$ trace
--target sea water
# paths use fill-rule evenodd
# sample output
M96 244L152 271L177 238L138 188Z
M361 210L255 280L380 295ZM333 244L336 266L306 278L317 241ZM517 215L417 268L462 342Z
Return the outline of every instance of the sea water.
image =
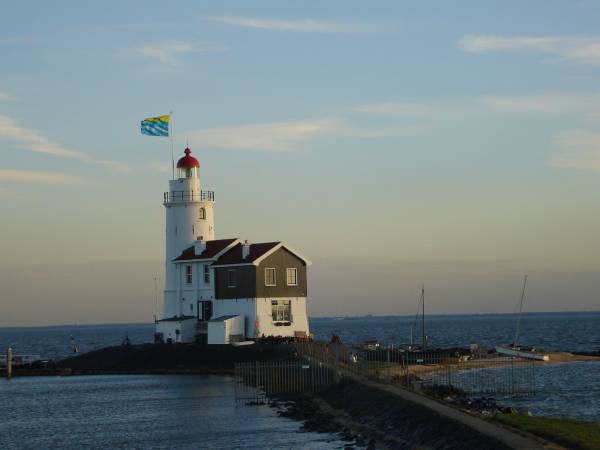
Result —
M232 379L226 376L127 375L105 376L72 377L18 377L9 381L0 379L0 448L4 450L19 449L175 449L338 449L347 444L334 435L299 431L301 424L294 420L278 416L275 410L268 406L240 406L235 403Z

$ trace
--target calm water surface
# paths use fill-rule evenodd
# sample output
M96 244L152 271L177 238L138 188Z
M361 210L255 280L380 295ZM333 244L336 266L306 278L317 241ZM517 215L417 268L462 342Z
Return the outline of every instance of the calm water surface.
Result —
M523 406L535 415L542 415L556 417L573 417L581 420L600 421L600 361L581 362L554 364L545 364L536 368L536 395L531 399L510 399L510 403L515 406Z
M220 449L330 449L343 448L346 443L329 434L299 432L300 422L278 416L272 407L265 406L235 406L233 392L233 384L230 378L222 376L107 376L15 378L9 381L0 379L0 409L2 416L0 423L0 448L4 450L15 449L80 449L84 448L121 449L199 449L203 448Z

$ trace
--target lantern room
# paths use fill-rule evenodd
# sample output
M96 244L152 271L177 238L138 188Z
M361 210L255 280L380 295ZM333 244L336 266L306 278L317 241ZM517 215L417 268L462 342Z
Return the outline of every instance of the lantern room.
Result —
M185 155L177 161L177 176L179 179L188 178L198 178L199 163L197 159L191 156L191 151L188 147L184 151Z

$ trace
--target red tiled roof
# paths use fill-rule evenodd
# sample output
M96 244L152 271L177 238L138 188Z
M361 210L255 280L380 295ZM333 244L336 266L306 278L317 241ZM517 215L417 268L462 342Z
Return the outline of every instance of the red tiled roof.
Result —
M280 244L280 242L271 242L267 243L262 243L250 244L250 250L248 256L245 258L242 257L242 244L239 243L222 255L214 264L217 265L224 265L245 264L254 262L255 260L263 255L276 246Z
M205 259L212 258L220 252L224 250L227 246L231 244L238 239L233 238L231 239L225 239L206 241L206 247L202 254L198 255L194 255L194 246L189 247L182 252L181 255L174 259L174 261L190 260L199 259Z

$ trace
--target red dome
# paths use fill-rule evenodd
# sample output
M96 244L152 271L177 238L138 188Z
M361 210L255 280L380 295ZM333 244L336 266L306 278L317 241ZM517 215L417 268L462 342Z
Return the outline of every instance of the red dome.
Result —
M199 167L199 161L195 158L191 156L190 157L191 151L189 148L184 149L185 156L179 159L177 163L177 168L190 168Z

